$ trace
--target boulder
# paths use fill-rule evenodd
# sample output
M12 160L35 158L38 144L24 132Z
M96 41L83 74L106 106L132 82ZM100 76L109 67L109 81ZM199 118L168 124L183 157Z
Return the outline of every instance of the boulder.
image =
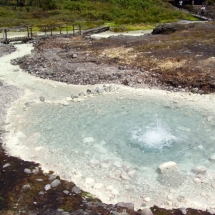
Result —
M166 24L158 26L157 27L153 29L152 34L170 34L175 32L176 31L176 27L172 24Z

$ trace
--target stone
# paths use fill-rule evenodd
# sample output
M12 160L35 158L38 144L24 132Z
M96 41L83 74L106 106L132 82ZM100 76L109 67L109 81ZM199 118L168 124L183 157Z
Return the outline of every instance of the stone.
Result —
M145 208L141 210L140 213L142 215L153 215L153 214L150 208Z
M158 172L162 174L173 172L177 172L178 171L178 167L176 163L172 161L168 161L170 162L166 162L162 164L158 167Z
M192 88L191 91L193 93L197 93L198 92L198 88L196 87L197 88Z
M51 182L51 186L54 188L60 185L61 183L62 182L58 179L55 179L55 180Z
M201 180L198 178L194 178L193 181L194 183L199 184L201 183Z
M45 192L41 191L40 190L39 195L44 195L44 193Z
M83 139L83 141L86 145L86 143L90 143L94 142L94 138L92 137L87 137Z
M36 179L36 181L41 182L44 180L40 178L38 179Z
M3 168L6 168L10 166L10 165L11 164L7 163L3 165Z
M143 200L146 202L150 202L152 200L148 197L145 197Z
M35 167L32 171L33 174L38 174L39 172L39 168L37 167Z
M76 194L80 194L81 193L81 189L79 187L75 186L74 186L71 191L75 193Z
M197 166L193 168L192 171L193 173L200 174L205 174L207 170L204 166Z
M46 184L48 185L45 185L44 189L47 191L51 189L51 185L50 184Z
M180 202L184 202L185 200L185 196L179 195L177 198L178 201Z
M96 87L95 90L98 94L103 94L104 93L104 89L102 85L101 87L100 85Z
M69 195L70 192L68 190L64 190L63 192L64 194Z
M118 207L127 208L133 210L134 210L134 204L133 203L129 203L119 202L115 205Z
M30 169L26 168L25 167L24 172L27 174L31 174L32 172Z
M162 24L164 25L160 25L153 29L152 34L170 34L176 31L176 26L172 24Z
M26 191L29 190L31 186L28 184L25 185L21 188Z
M174 198L170 195L168 195L167 198L167 200L172 201L173 199Z
M39 99L42 103L43 102L45 101L45 97L44 96L40 96Z
M55 179L56 179L57 176L53 174L50 175L48 180L52 180L51 181Z
M74 52L71 56L73 59L78 57L79 56L75 53Z
M215 162L215 154L211 155L212 156L208 159L210 160L208 161Z

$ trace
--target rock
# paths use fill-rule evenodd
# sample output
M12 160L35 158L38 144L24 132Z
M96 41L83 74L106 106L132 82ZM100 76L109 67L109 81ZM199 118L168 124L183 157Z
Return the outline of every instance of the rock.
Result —
M30 169L26 168L25 167L24 172L27 174L31 174L32 172Z
M103 86L97 86L95 90L98 94L103 94L104 93L104 89Z
M138 79L137 82L137 83L141 84L139 83L142 83L142 79Z
M145 208L141 210L140 213L142 215L153 215L153 214L150 208Z
M90 88L89 90L88 88L86 92L87 94L88 96L91 92Z
M52 181L51 185L53 188L59 186L61 183L62 182L58 179L54 179L56 180Z
M119 202L115 205L118 207L127 208L133 210L134 210L134 204L133 203L129 203Z
M194 183L199 184L201 183L201 180L198 178L194 178L193 181Z
M198 92L198 88L196 87L197 88L192 88L191 91L193 93L197 93Z
M51 181L55 179L56 179L57 176L53 174L50 175L48 180L52 180Z
M70 192L68 190L64 190L63 192L64 194L69 195Z
M172 201L173 199L174 198L170 195L168 195L167 198L167 200Z
M145 197L143 200L146 202L150 202L152 200L148 197Z
M39 168L37 167L35 167L32 171L33 174L38 174L39 172Z
M80 194L81 193L81 189L79 187L75 186L74 186L71 191L77 194Z
M170 162L166 162L162 164L158 167L158 172L162 174L173 172L177 172L178 171L178 167L176 163L172 161L168 161Z
M30 189L31 186L28 184L27 184L23 186L22 189L22 190L26 191Z
M71 56L73 59L78 57L79 56L75 53L74 52Z
M172 24L165 24L163 25L157 26L157 27L153 29L152 34L170 34L176 31L176 27Z
M185 200L185 196L179 195L177 198L178 201L180 202L184 202Z
M38 179L36 179L36 181L41 182L44 180L40 178Z
M204 166L197 166L193 168L192 171L193 173L200 174L205 174L207 170Z
M132 179L124 172L122 172L120 176L121 178L128 181Z
M209 161L214 162L215 162L215 154L213 154L209 159Z
M39 99L42 103L43 102L45 101L45 97L44 96L40 96Z
M186 208L180 208L181 212L185 215L187 214Z
M10 166L10 165L11 164L7 163L5 164L4 164L2 168L6 168Z
M44 193L45 192L41 191L40 190L39 195L44 195Z
M44 189L47 191L51 189L51 185L50 184L46 184L48 185L45 185Z
M87 137L83 139L83 141L86 145L86 143L90 143L94 142L94 138L92 137Z
M78 96L72 95L71 94L71 98L74 99L78 99Z

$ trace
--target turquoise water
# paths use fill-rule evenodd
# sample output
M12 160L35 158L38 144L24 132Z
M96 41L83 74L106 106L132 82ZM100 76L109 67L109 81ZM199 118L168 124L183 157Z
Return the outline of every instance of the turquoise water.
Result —
M41 148L41 152L37 156L38 161L42 160L42 164L48 163L50 168L55 170L66 178L74 181L83 188L95 193L101 198L103 197L98 186L103 186L104 201L110 202L114 199L126 201L140 201L141 193L147 193L152 195L156 199L160 194L160 190L157 194L153 187L159 187L165 190L166 187L176 189L183 189L187 188L192 172L192 168L199 165L203 165L212 171L215 167L214 163L209 161L209 158L214 151L214 142L215 138L214 131L215 122L206 120L209 113L198 111L194 107L176 105L171 101L166 101L145 97L128 96L124 98L117 99L116 95L108 95L88 99L85 101L76 103L72 102L68 106L56 105L45 103L33 104L26 113L26 123L22 124L21 130L27 138L32 135L37 134L33 142L26 141L28 147L35 148ZM179 174L174 177L166 178L159 175L156 168L161 164L168 161L172 161L176 162L180 170ZM115 190L109 196L110 191L106 186L112 185ZM189 192L195 195L196 187L193 187ZM163 182L167 179L168 183Z

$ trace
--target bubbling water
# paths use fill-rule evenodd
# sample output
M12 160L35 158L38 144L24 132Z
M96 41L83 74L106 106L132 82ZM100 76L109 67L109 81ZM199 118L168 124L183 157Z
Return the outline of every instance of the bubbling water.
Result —
M177 139L178 138L173 135L172 136L170 129L159 120L157 118L156 124L156 126L154 122L151 126L147 126L144 130L144 133L141 128L138 129L133 131L132 134L132 138L138 142L143 148L153 149L157 149L162 150L164 146L165 147L171 147L171 146Z

